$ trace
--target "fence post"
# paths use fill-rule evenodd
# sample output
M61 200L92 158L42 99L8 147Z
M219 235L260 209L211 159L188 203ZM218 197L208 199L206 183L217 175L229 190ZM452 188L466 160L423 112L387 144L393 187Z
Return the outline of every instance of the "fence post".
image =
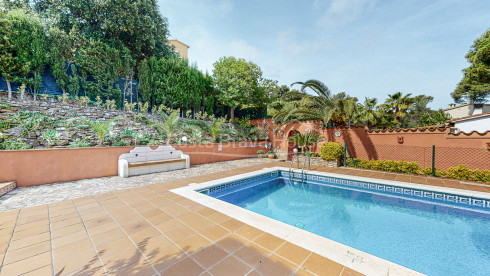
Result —
M344 145L344 167L347 167L347 162L346 164L347 157L346 159L347 149L347 142L345 142Z
M434 178L435 174L435 145L433 145L432 150L432 175Z

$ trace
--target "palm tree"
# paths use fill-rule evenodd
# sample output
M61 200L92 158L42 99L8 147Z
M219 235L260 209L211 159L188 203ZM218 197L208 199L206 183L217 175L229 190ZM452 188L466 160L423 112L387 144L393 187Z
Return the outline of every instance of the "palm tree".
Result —
M356 98L350 97L344 92L332 95L327 86L320 81L316 80L309 80L305 82L296 82L291 85L301 84L300 91L305 91L306 88L310 88L317 95L309 95L296 91L292 91L284 95L283 97L299 98L296 104L288 106L274 115L274 122L283 125L290 122L311 120L314 121L319 121L325 126L332 122L338 125L351 124L354 118L356 111Z
M85 124L89 126L99 138L99 146L103 146L104 140L106 136L107 135L108 135L113 128L113 123L121 118L117 117L115 118L110 120L104 121L99 120L93 121L88 120L84 118L76 118L71 121L80 121Z
M394 118L397 128L401 127L400 126L400 121L401 117L403 117L407 114L407 110L412 107L413 102L414 104L414 99L410 97L411 93L404 95L400 92L395 92L397 93L388 96L388 98L382 106L387 112L393 114Z
M210 134L212 138L213 142L213 143L217 141L217 139L223 131L223 130L222 126L225 121L224 117L213 121L214 122L210 125L200 121L190 121L186 123L192 125L196 125L199 127L204 131Z
M368 129L372 128L373 124L377 119L379 116L379 111L376 110L377 99L375 98L370 98L366 97L363 105L362 105L358 108L359 112L357 114L358 118L357 116L358 121L365 125L367 125Z
M295 135L289 138L289 141L295 144L304 148L304 154L308 151L310 151L310 147L316 144L325 140L324 138L320 136L320 133L316 132L308 132L304 134L297 132Z
M177 128L180 124L179 110L173 110L171 114L169 115L163 112L159 112L162 117L164 121L164 123L159 122L155 122L151 125L155 128L156 128L159 133L162 134L166 135L167 139L166 141L166 145L170 145L172 138L173 134Z

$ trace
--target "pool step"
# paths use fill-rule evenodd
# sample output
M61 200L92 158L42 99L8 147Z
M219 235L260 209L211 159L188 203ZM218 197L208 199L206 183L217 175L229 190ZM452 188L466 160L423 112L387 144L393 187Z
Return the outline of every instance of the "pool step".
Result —
M10 182L6 182L0 183L0 197L6 194L16 188L16 181L8 181Z

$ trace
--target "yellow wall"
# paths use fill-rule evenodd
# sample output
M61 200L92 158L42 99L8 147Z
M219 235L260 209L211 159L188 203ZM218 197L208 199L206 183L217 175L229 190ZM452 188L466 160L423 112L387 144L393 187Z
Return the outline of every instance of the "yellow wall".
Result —
M189 46L183 43L176 39L170 39L172 40L168 40L168 44L174 47L175 51L177 51L182 59L188 59L188 50Z

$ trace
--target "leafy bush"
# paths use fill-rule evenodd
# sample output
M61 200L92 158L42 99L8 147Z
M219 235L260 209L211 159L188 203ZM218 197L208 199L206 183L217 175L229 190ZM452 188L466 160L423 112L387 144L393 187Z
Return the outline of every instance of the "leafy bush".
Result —
M77 139L71 143L68 147L71 148L82 148L89 147L90 145L90 143L83 141L79 140L81 139Z
M153 139L151 139L148 143L147 145L162 145L163 143L157 140Z
M19 150L30 149L31 147L32 146L24 142L13 140L6 140L3 142L2 143L0 148L6 150Z
M116 142L112 145L114 146L118 146L122 147L123 146L127 146L127 143L125 141L121 140Z
M257 153L258 154L264 154L266 153L262 150L258 150Z
M420 170L418 162L414 162L387 160L366 160L354 158L358 168L394 172L400 173L417 174L431 176L432 174L432 168L428 167ZM455 167L452 167L444 171L436 169L435 174L436 177L442 177L455 179L490 183L490 170L474 170L468 169L466 165L460 165ZM355 166L353 161L349 158L347 161L347 166Z
M266 153L269 155L273 155L276 153L274 151L270 150Z
M390 160L367 160L356 158L354 158L358 168L394 172L400 173L419 174L420 168L418 162L409 162L401 160L402 161ZM347 166L355 166L353 161L349 158L347 161Z
M344 148L342 144L337 142L328 142L324 144L321 147L320 157L321 157L326 160L334 160L338 159L342 157L344 152Z

